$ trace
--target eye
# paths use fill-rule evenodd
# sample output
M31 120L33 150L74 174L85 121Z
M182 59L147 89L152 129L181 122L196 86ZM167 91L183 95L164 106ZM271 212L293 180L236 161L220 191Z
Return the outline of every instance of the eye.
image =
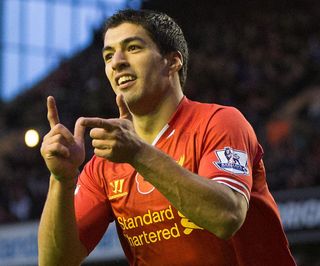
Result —
M131 44L133 45L129 45L128 47L128 51L135 51L140 49L141 47L137 45Z
M105 52L104 57L105 62L107 62L111 60L113 55L112 53L106 53Z

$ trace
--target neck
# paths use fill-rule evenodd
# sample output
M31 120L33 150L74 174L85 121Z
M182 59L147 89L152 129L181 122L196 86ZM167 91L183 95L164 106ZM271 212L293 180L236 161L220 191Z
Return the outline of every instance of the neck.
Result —
M162 129L169 121L170 118L174 113L176 111L179 104L183 97L182 90L180 93L172 94L165 97L159 102L157 106L154 106L153 110L146 114L141 115L137 115L133 114L133 121L136 132L143 140L150 144L151 144L156 137Z

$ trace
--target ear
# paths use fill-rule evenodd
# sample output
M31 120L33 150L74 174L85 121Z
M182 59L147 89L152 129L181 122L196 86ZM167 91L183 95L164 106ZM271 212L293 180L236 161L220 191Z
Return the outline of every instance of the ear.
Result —
M168 61L169 73L172 74L175 72L177 72L182 68L183 64L183 59L182 54L178 51L174 51L176 52L170 52L168 55Z

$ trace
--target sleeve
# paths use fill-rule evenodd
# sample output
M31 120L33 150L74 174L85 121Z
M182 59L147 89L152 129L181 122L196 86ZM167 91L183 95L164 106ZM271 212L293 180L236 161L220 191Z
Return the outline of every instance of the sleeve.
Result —
M75 212L79 235L81 241L90 253L100 241L108 227L109 223L113 221L113 213L108 199L106 195L105 188L102 176L103 176L103 163L94 156L85 166L78 179L78 180L75 192Z
M259 161L262 155L260 151L261 148L256 138L256 136L251 126L241 113L236 108L230 107L224 107L217 110L210 118L203 135L203 139L201 157L199 165L199 175L210 178L215 181L225 185L242 194L245 198L249 205L252 182L253 165L260 155Z

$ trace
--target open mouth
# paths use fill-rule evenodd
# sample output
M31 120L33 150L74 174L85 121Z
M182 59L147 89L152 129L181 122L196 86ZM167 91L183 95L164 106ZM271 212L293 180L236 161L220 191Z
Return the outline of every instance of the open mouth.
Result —
M131 81L137 80L135 79L137 78L131 75L123 75L125 76L121 76L117 81L117 85L120 86L130 82Z

